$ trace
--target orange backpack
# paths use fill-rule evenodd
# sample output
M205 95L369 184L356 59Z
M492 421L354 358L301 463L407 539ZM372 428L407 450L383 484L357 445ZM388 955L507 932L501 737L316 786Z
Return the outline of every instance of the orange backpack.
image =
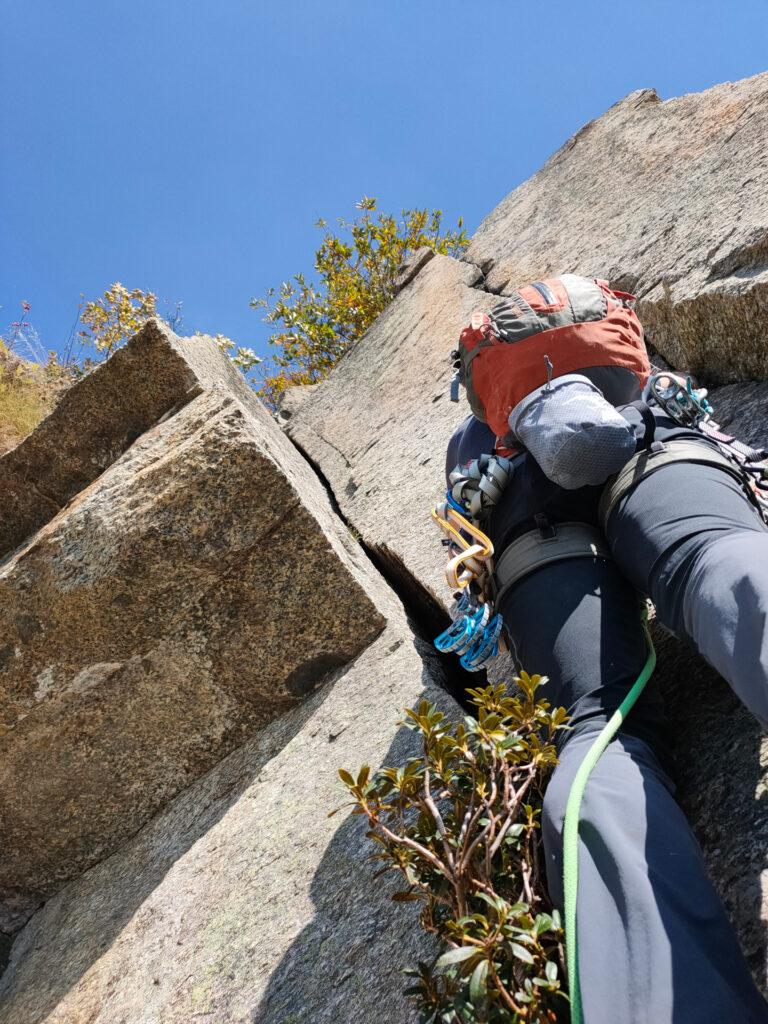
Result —
M464 384L472 412L496 433L499 450L514 444L507 421L511 412L522 399L555 377L582 372L598 386L609 401L616 405L631 401L644 386L651 370L644 344L642 326L632 308L633 296L611 289L606 281L567 274L557 278L536 281L503 298L489 313L476 312L459 338L459 381Z

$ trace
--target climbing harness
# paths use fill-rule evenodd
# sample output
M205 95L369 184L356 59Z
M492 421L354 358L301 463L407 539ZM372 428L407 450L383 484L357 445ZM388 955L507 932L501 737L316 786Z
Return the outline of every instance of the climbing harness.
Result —
M546 565L565 560L584 557L610 560L611 556L606 541L598 530L581 523L562 523L551 526L544 520L537 529L523 534L507 547L498 561L495 574L496 591L495 600L497 607L507 591L529 574Z
M648 649L648 655L643 669L624 700L594 741L581 764L574 779L567 801L563 832L563 862L564 908L567 968L571 1005L571 1024L583 1024L583 1013L581 999L578 963L577 922L578 860L579 817L583 795L590 775L605 750L615 736L645 687L653 672L656 664L656 655L648 624L648 614L646 606L643 611L642 622Z
M715 446L697 438L680 438L662 442L653 442L650 447L637 453L606 485L599 504L599 516L603 529L607 528L611 514L623 497L649 476L665 466L676 462L697 463L711 465L728 473L743 486L745 482L744 475L739 465L729 458Z
M478 671L498 653L503 627L501 616L493 614L492 590L493 558L493 545L485 533L462 513L449 491L444 502L432 511L433 519L447 535L443 542L449 548L450 556L445 572L448 584L454 591L459 591L454 619L449 627L433 643L439 651L458 654L462 667L470 671Z

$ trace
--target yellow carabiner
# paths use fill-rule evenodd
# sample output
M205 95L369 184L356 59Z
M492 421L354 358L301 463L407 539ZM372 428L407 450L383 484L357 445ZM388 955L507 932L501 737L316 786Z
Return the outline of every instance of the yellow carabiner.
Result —
M464 589L474 579L482 575L488 567L483 564L492 557L494 552L492 542L482 531L454 509L447 505L444 516L436 509L432 509L432 516L435 521L451 538L456 545L463 549L449 561L446 571L446 578L449 586L453 589ZM475 543L470 543L463 534L469 534Z
M448 563L445 571L446 579L450 588L454 590L463 589L469 585L473 579L478 578L483 572L483 565L477 561L478 557L482 556L483 550L480 545L472 545L471 547L453 557Z
M467 533L473 538L476 544L482 546L482 558L488 558L492 556L494 551L492 543L486 534L468 520L462 515L452 508L448 506L445 517L440 514L437 508L432 510L432 517L439 526L452 537L459 546L466 549L471 545L461 533Z

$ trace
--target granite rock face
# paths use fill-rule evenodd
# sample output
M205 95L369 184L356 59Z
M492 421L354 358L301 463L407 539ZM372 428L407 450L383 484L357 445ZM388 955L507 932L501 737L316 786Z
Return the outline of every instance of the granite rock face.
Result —
M403 995L403 969L435 955L431 942L418 927L413 910L389 900L397 881L385 877L374 882L365 824L345 811L329 819L328 811L346 800L335 768L400 763L414 753L413 733L397 725L402 710L426 695L454 715L458 710L440 687L440 670L427 646L414 639L393 594L381 583L375 599L390 623L374 644L301 705L269 725L177 798L117 853L70 884L34 916L14 944L11 962L0 984L1 1024L184 1024L199 1021L245 1024L377 1024L384 1017L393 1024L415 1024L415 1014Z
M581 131L482 223L465 257L478 276L461 277L453 260L437 256L416 269L390 308L324 383L287 392L283 405L286 430L323 472L353 529L400 574L401 587L421 588L422 597L445 607L449 595L442 577L443 555L427 512L444 488L443 459L449 434L468 412L467 403L447 404L448 354L471 308L492 306L496 293L538 277L570 271L604 277L641 295L640 313L657 347L673 367L695 369L706 382L737 380L711 390L717 418L725 429L754 444L768 444L768 306L768 264L753 243L761 223L768 230L768 148L768 75L662 103L650 90L632 95ZM768 742L722 681L699 657L671 637L659 633L659 673L677 740L679 795L697 833L713 877L733 919L759 985L766 989L768 882L765 839L768 834L768 805L761 797L768 784ZM408 500L395 501L406 480ZM695 324L696 344L685 334ZM728 310L728 323L713 310ZM362 407L376 411L362 418Z
M100 432L77 449L75 406L26 447L29 466L56 462L55 428L74 452L49 469L51 501L32 494L7 539L0 571L0 623L19 640L4 648L0 822L11 822L1 874L7 926L15 927L43 895L50 897L19 934L0 988L0 1024L190 1024L194 1021L287 1024L412 1024L416 1016L402 996L401 969L434 954L409 910L388 900L395 886L362 862L369 851L360 819L326 813L345 799L335 769L400 762L413 753L413 736L396 722L424 694L455 716L442 665L407 621L401 605L332 511L323 486L242 385L208 350L200 363L156 324L143 339L173 379L154 407L131 420L136 396L119 397L128 413L112 427L91 396ZM428 514L444 490L443 460L447 438L469 409L448 402L449 354L470 312L517 282L567 270L603 275L638 292L655 344L675 368L691 367L716 388L711 396L722 426L755 443L768 441L764 231L766 76L662 104L650 90L631 95L573 139L481 225L464 262L421 253L402 271L397 298L324 383L289 391L281 406L281 423L325 480L350 527L407 601L439 619L448 603L439 535ZM659 668L677 744L679 793L759 983L766 981L768 743L721 679L676 640L659 634ZM0 465L0 482L26 479L12 461Z
M330 509L326 493L304 461L256 402L249 409L225 387L208 390L138 439L110 468L0 565L0 724L0 840L0 931L13 931L39 902L110 853L173 797L256 731L303 700L328 673L353 660L382 630L386 621L368 594L373 573L358 544Z
M687 367L713 384L768 376L768 176L768 72L736 83L721 84L704 92L662 101L651 88L635 92L577 132L537 173L510 194L480 225L465 256L486 274L489 289L504 292L533 279L569 272L604 277L640 297L638 311L658 351L676 366Z
M248 390L238 373L209 340L198 338L181 339L159 320L150 320L130 342L66 392L50 415L17 446L0 457L0 558L26 539L118 458L140 435L170 411L184 405L203 388L221 384L241 396Z
M429 518L430 509L444 496L444 460L446 440L468 412L465 402L450 403L449 384L452 373L449 355L473 309L490 307L497 299L482 290L482 275L468 264L438 254L424 264L325 382L287 391L279 413L289 435L326 476L341 509L367 545L406 586L430 602L444 603L448 596L443 575L439 532Z

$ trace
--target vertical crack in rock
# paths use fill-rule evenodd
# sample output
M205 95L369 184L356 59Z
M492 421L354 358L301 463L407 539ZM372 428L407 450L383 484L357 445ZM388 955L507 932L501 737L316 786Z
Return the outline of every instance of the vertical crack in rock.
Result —
M432 646L434 638L449 626L450 618L440 604L429 591L407 568L401 559L386 546L367 543L345 515L326 476L318 464L295 438L289 438L293 444L315 473L327 493L333 510L359 544L374 567L397 595L404 607L410 624L417 636L428 644L440 667L446 690L462 705L466 705L465 690L471 686L476 686L485 679L484 673L471 673L461 667L458 658L451 654L441 654Z

